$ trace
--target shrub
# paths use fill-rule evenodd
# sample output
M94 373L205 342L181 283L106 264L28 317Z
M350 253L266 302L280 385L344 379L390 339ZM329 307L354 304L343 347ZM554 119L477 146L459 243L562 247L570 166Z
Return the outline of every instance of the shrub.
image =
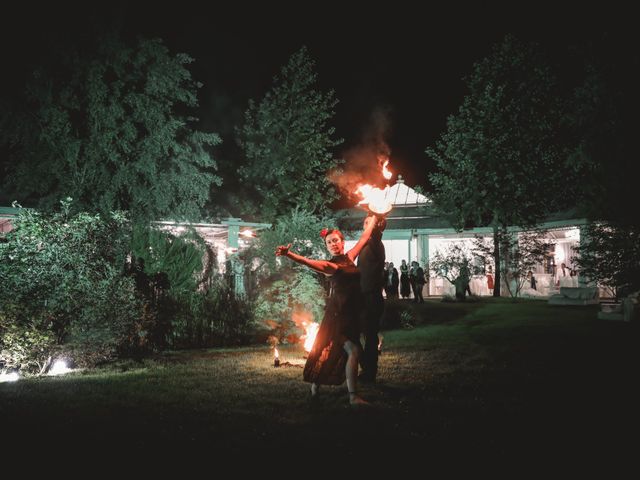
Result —
M71 199L63 200L61 211L49 214L38 213L27 209L20 209L12 231L8 233L0 249L0 362L20 367L26 373L36 373L60 345L70 343L78 351L99 349L113 355L117 350L130 347L130 335L140 311L140 304L135 294L133 283L122 276L129 240L129 230L126 216L115 212L107 219L85 213L69 215Z
M207 290L189 293L175 298L173 302L173 315L171 326L170 345L175 348L228 346L233 345L240 345L250 343L257 331L254 319L253 306L251 302L244 298L237 298L227 283L221 278L212 280L211 285Z

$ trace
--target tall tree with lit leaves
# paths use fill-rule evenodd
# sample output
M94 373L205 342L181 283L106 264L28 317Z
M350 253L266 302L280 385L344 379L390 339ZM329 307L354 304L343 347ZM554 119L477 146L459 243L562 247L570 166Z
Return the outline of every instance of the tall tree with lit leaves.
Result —
M500 240L508 225L531 226L561 205L555 194L560 191L561 171L558 166L560 155L556 146L559 118L555 92L555 79L535 45L523 44L512 36L507 36L502 42L494 46L490 55L474 65L472 73L465 79L469 91L458 111L447 119L447 128L435 145L425 150L437 163L437 172L428 175L435 189L434 199L443 211L449 215L454 226L459 229L474 226L492 226L494 234L494 262L500 264ZM496 268L494 296L500 296L500 269Z
M244 161L238 171L243 182L238 200L245 212L252 211L265 220L290 212L296 207L320 214L326 211L328 205L337 197L335 189L327 177L328 172L341 162L333 156L331 149L342 143L341 139L334 139L335 129L330 124L337 101L333 91L323 92L319 90L314 62L304 46L291 56L274 80L271 88L259 102L251 100L245 114L244 125L237 130L239 143L244 153Z
M195 127L197 119L188 115L198 105L197 92L200 85L192 78L187 66L194 60L185 54L172 54L160 39L139 39L133 47L112 34L77 48L58 49L47 65L41 65L35 70L26 90L25 101L4 118L2 141L7 146L12 159L5 187L10 188L14 198L24 205L45 208L57 205L61 198L72 197L76 209L97 212L128 210L133 219L198 218L212 186L221 184L210 149L221 142L217 134L198 131Z

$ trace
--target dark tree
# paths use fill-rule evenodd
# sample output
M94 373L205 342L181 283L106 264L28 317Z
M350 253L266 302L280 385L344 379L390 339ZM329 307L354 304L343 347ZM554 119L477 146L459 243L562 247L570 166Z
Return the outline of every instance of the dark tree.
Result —
M578 50L584 65L583 81L576 89L567 117L571 136L569 160L577 180L573 183L571 193L577 200L586 215L593 223L583 231L577 262L584 276L611 288L619 295L640 289L640 211L637 207L639 168L637 149L637 116L640 109L640 95L638 85L640 81L640 57L635 49L635 44L627 44L615 36L607 35L599 41Z
M473 72L466 80L469 91L457 113L447 119L447 128L435 146L427 149L427 154L435 159L438 170L429 176L435 190L434 199L441 209L450 215L454 226L459 229L471 226L492 226L494 231L494 265L500 265L500 234L506 231L508 225L530 226L558 207L560 199L554 196L555 189L549 187L561 181L560 154L556 145L559 117L555 92L555 80L546 62L535 45L525 45L509 35L486 58L474 65ZM493 296L500 296L500 269L496 267L496 285Z

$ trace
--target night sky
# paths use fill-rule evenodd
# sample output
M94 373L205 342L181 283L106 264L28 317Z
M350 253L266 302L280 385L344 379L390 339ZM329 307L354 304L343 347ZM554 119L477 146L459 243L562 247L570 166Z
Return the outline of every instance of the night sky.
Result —
M604 13L600 11L550 10L537 5L535 11L455 7L448 11L436 10L427 5L409 8L393 2L382 8L357 8L317 3L299 3L256 10L253 6L224 7L212 2L212 7L203 8L204 2L175 2L168 8L143 3L131 6L124 2L112 2L98 7L86 2L59 7L30 4L6 8L3 16L6 24L1 33L3 66L2 91L6 93L22 87L30 65L46 52L44 46L58 40L80 42L100 26L119 25L126 36L142 35L162 38L173 53L186 52L196 59L191 68L194 78L204 84L200 94L202 129L220 132L225 142L232 143L232 124L240 120L249 98L259 99L271 85L272 79L293 52L305 44L315 61L322 89L334 89L339 100L335 120L338 136L345 139L341 154L361 143L374 124L375 112L383 112L389 126L386 139L391 149L392 169L406 178L408 184L428 187L427 174L434 166L423 151L436 140L445 127L446 117L458 108L465 93L462 77L470 73L473 63L489 54L491 47L509 32L524 40L536 40L549 52L550 58L561 61L571 47L613 35L622 43L634 43L636 29L628 12ZM220 124L220 111L226 112L227 124Z

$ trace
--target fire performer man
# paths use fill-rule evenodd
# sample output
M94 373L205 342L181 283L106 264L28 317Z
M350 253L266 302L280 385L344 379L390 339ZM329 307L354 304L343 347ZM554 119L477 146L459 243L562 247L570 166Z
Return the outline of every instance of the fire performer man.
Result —
M303 376L304 380L311 383L311 393L315 398L321 384L332 385L341 385L346 379L349 396L349 400L352 405L367 404L357 393L358 358L360 351L360 330L361 300L359 272L354 262L371 236L376 223L374 216L369 216L365 221L365 229L360 239L353 248L344 255L344 235L337 229L324 229L321 233L328 251L333 257L329 260L316 260L307 258L290 251L291 244L277 247L275 256L285 256L329 277L330 292L326 302L324 317L321 323L313 346L305 364Z
M385 282L385 248L382 242L382 235L386 225L386 219L382 217L376 217L376 224L369 240L363 247L358 258L358 267L360 271L360 284L363 296L363 317L364 351L360 360L361 372L358 378L363 382L374 382L377 374L379 350L378 350L380 322L384 309L384 303L382 292ZM365 220L365 227L368 216Z

